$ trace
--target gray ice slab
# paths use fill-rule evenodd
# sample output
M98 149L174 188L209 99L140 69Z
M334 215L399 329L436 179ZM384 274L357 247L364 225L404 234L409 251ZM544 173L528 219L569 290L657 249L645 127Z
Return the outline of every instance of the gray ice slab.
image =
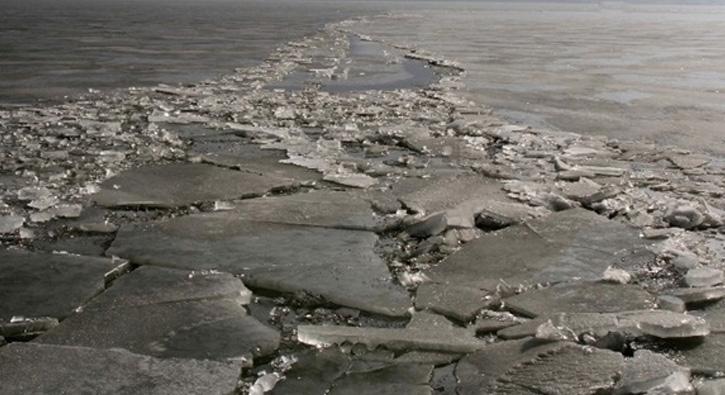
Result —
M609 266L614 265L625 270L632 271L655 262L655 256L640 238L637 230L621 223L609 220L589 211L581 209L573 209L555 213L543 218L529 221L525 224L517 225L484 236L467 244L428 273L432 281L465 285L493 290L502 280L510 285L563 282L577 280L599 280Z
M718 332L725 333L725 301L721 300L720 301L706 305L702 305L693 310L690 310L689 313L703 318L709 323L712 332Z
M313 226L357 230L378 230L381 226L369 203L352 193L335 191L315 191L307 193L299 193L291 195L266 197L245 200L235 203L236 208L233 212L223 215L235 215L239 220L260 221L284 224Z
M596 336L603 336L618 328L617 318L615 314L585 313L561 313L559 314L549 315L538 317L515 326L507 327L497 331L497 335L504 339L517 339L536 336L537 330L541 325L549 322L557 327L564 328L573 335L577 336L586 333Z
M715 380L709 380L699 383L696 388L698 395L725 395L725 379L717 379Z
M447 365L460 358L463 354L442 352L420 351L412 351L405 353L395 359L395 363L417 363L432 364L436 366Z
M464 137L454 136L434 136L428 128L409 125L402 125L402 139L401 143L407 148L418 153L431 156L446 157L455 160L459 160L466 159L471 160L484 161L488 159L489 153L477 146L470 144Z
M83 234L79 235L71 234L67 234L55 239L47 240L49 239L40 238L33 240L32 244L34 251L43 251L59 253L64 253L77 255L102 257L108 245L113 239L113 235L93 234Z
M692 315L662 310L641 310L635 311L618 313L617 315L620 327L625 328L629 327L634 328L644 334L664 339L693 338L706 336L710 334L710 327L707 321L699 317Z
M207 299L227 299L240 304L248 304L251 300L252 294L239 279L228 273L209 271L195 271L181 270L150 266L143 266L123 276L114 282L112 286L104 292L91 300L83 309L103 309L189 301L195 301Z
M535 360L516 364L497 380L495 393L516 395L531 394L584 394L605 393L613 387L618 379L624 363L624 358L620 353L602 349L579 346L568 342L560 347L541 354Z
M250 302L251 294L238 279L229 274L206 271L196 272L156 267L141 267L115 281L111 287L57 327L36 340L41 343L104 348L123 348L136 353L166 358L227 359L243 359L270 354L278 347L280 339L279 334L248 315L242 304Z
M185 358L223 360L236 359L249 361L251 357L265 356L275 351L279 345L280 335L247 314L243 306L233 299L203 300L116 307L88 309L67 319L60 325L34 340L39 343L111 349L122 348L132 352L162 358Z
M694 389L690 383L690 371L678 365L663 355L646 350L637 350L632 358L627 359L621 377L614 391L614 395L659 393L664 394L692 394Z
M278 383L270 393L276 395L321 394L327 393L340 395L345 394L397 394L426 395L431 394L431 389L428 384L433 368L431 364L420 363L380 362L367 362L356 360L335 347L319 351L310 351L297 355L298 360L286 374L284 380Z
M335 380L341 377L349 370L351 363L349 356L343 353L336 348L330 348L319 351L315 350L306 352L297 356L297 361L289 371L285 374L285 379L279 382L270 393L274 395L322 394L326 392Z
M654 297L638 286L607 283L583 282L556 285L541 289L528 291L504 300L505 306L512 311L530 317L560 313L614 313L632 310L643 310L654 306Z
M715 287L682 288L665 291L665 294L679 298L687 305L696 305L704 303L715 302L725 298L725 286L717 286Z
M497 181L477 175L468 176L436 178L425 184L419 189L402 196L400 200L405 206L416 212L429 215L422 220L438 215L443 215L442 227L472 228L478 224L482 227L489 228L500 228L544 215L547 211L540 208L536 209L509 199L504 192L501 184Z
M321 296L333 303L376 313L395 316L405 316L411 303L405 291L394 283L385 264L374 252L377 236L370 232L243 220L228 213L216 213L188 216L167 221L123 227L107 253L128 258L136 264L182 268L191 270L212 269L243 275L243 280L248 286L289 293L302 292Z
M705 156L699 155L687 155L671 154L666 157L676 166L681 169L691 169L701 167L709 163L710 163L711 159Z
M424 182L420 188L402 196L400 199L403 204L414 211L428 214L456 208L470 201L483 202L494 200L506 201L510 202L498 181L477 175L446 178L438 178Z
M725 358L722 357L725 355L725 333L714 333L698 341L694 341L680 345L681 349L676 354L676 361L681 366L691 368L694 373L713 374L725 374Z
M562 343L556 342L542 342L535 339L528 338L519 340L500 342L488 345L480 350L463 357L457 364L455 374L459 382L457 393L463 395L480 395L497 393L497 380L501 377L510 369L517 364L534 361L538 356L562 347Z
M501 332L501 331L511 327L515 327L521 325L521 322L512 319L504 320L492 318L482 318L478 317L469 327L474 328L477 334L484 334L496 332Z
M293 180L270 175L261 175L204 164L176 163L175 164L155 165L128 170L103 182L100 191L92 198L98 205L109 207L147 207L170 208L189 205L206 201L227 200L259 196L276 189L290 188L297 183Z
M429 309L433 311L461 321L467 321L473 318L475 314L490 303L485 297L489 293L475 288L449 286L432 283L424 283L419 286L416 293L415 306L419 309Z
M10 394L45 394L52 393L75 394L105 393L126 394L228 394L234 391L241 372L241 364L237 362L223 362L176 359L163 360L141 355L134 354L125 350L104 350L89 348L48 345L31 343L14 343L0 349L0 392Z
M572 343L554 342L541 342L534 339L522 339L491 344L485 348L462 358L456 368L456 375L459 381L458 394L462 395L505 394L585 394L596 393L598 389L612 388L624 363L624 359L621 354L610 351L583 347Z
M725 279L725 273L721 270L708 267L696 267L689 270L686 274L684 280L687 286L692 287L711 287L720 284L722 284Z
M476 338L471 330L455 327L446 318L426 313L417 313L412 317L411 321L406 328L369 328L342 326L302 325L298 327L298 340L303 343L316 346L327 346L346 343L362 344L371 349L380 346L394 350L423 350L462 353L471 352L485 347L486 343Z
M330 395L360 395L364 394L377 395L433 395L432 388L428 385L433 369L433 365L416 363L414 364L398 364L360 372L351 372L335 382L329 392Z
M573 336L580 337L585 334L598 338L603 337L611 333L617 333L624 337L632 338L647 335L665 339L677 339L701 337L710 334L709 324L702 319L693 315L661 310L640 310L615 313L563 313L541 316L516 326L502 329L497 332L498 336L507 339L512 339L539 336L541 325L552 325Z
M320 181L322 176L319 172L291 164L280 163L281 160L289 159L284 151L271 149L262 149L259 145L247 142L235 136L225 136L224 138L216 137L194 140L194 144L191 149L192 154L200 155L204 162L215 165L239 169L243 171L263 175L271 175L282 178L293 179L300 182L311 181Z
M106 282L106 275L124 263L109 259L57 254L39 253L6 250L0 252L0 326L10 321L13 316L29 318L48 317L63 319L91 298L104 290Z
M0 234L7 234L12 233L21 228L25 222L25 218L21 216L13 215L0 215Z

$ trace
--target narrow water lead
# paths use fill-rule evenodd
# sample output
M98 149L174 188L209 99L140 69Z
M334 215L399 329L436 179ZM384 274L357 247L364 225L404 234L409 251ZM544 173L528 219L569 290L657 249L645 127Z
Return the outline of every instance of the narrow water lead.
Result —
M331 78L318 78L312 67L295 70L278 83L268 85L269 89L301 90L308 85L318 85L321 91L336 93L375 90L387 91L391 90L424 88L436 82L439 77L435 70L428 64L420 60L404 58L400 53L394 53L392 48L388 48L382 44L377 42L364 40L354 35L349 35L350 49L348 57L342 60Z

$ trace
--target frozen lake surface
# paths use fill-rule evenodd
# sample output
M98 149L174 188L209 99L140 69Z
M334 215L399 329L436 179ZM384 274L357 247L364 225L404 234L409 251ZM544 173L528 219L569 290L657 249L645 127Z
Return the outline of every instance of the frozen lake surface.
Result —
M656 5L533 3L447 2L443 4L431 3L408 12L408 17L394 20L381 20L368 26L369 32L394 42L405 42L461 62L467 68L466 87L473 98L497 109L499 114L527 124L589 134L602 134L616 138L640 138L722 154L725 150L725 6L701 5Z

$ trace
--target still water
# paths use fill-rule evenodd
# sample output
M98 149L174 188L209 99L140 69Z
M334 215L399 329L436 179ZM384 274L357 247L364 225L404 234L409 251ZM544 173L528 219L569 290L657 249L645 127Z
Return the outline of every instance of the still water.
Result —
M354 16L372 14L380 11L377 5L365 3L305 0L278 0L272 1L236 0L0 0L0 103L12 103L61 98L90 88L102 90L154 84L160 82L194 82L262 61L272 50L282 43L314 32L326 23Z

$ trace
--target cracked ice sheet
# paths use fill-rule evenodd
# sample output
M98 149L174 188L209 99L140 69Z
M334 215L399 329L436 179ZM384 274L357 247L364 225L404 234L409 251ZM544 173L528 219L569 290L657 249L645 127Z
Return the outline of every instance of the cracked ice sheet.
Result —
M240 219L255 221L345 229L374 231L380 229L382 225L374 213L369 203L352 193L337 191L326 191L322 190L283 196L274 196L243 200L236 202L233 214Z
M621 354L610 351L584 347L572 343L558 342L541 342L531 338L519 340L495 343L464 357L456 366L456 376L459 381L457 392L462 395L472 395L496 393L515 394L537 394L541 393L572 394L588 394L613 387L618 373L624 365L624 358Z
M115 393L172 394L176 393L193 394L223 394L230 393L235 389L241 369L241 364L237 361L216 362L182 359L164 360L136 354L123 350L102 350L90 348L35 344L36 343L14 343L0 350L0 380L4 393L40 394L45 393Z
M109 259L58 254L36 253L17 251L0 251L0 328L15 316L30 318L50 317L58 319L62 319L74 312L72 311L105 289L107 276L126 262Z
M351 394L373 394L386 395L390 394L429 395L433 393L428 383L433 369L433 365L420 363L399 363L392 360L368 361L356 359L342 352L336 346L321 350L311 350L298 354L298 360L283 380L276 385L270 394L279 395L317 394L329 393L334 395Z
M416 212L428 215L444 212L449 226L471 228L475 226L476 216L480 214L507 217L513 222L518 222L545 215L549 211L539 208L534 208L514 201L507 197L500 182L492 179L476 175L464 175L457 177L439 177L428 182L419 189L403 195L400 199L403 205Z
M260 175L203 164L175 163L173 164L148 166L129 170L107 180L101 184L101 191L92 198L98 205L109 207L121 207L136 206L170 208L189 205L206 201L235 199L262 195L276 189L290 188L296 185L295 180L268 175Z
M133 263L191 269L213 269L243 275L245 284L253 287L288 293L303 292L321 296L332 303L390 316L404 316L411 305L410 299L402 288L394 284L385 263L377 256L374 250L378 237L371 232L322 227L306 225L264 222L260 219L253 221L226 212L224 213L193 215L175 219L122 228L107 254L129 258Z
M263 356L274 352L279 346L280 337L276 330L269 328L247 314L242 304L249 301L251 294L238 279L227 273L199 272L153 267L142 267L116 280L107 291L100 295L77 313L66 319L58 326L35 340L39 343L102 348L123 348L136 353L162 358L183 358L249 361L251 356Z
M488 234L467 244L428 273L429 277L437 282L472 286L492 290L503 280L509 285L564 282L578 280L600 280L604 271L612 264L627 271L633 271L645 265L654 263L655 257L644 241L640 240L638 231L621 223L609 220L589 211L581 209L571 209Z
M258 145L250 142L246 139L233 134L225 134L193 139L193 144L190 152L201 157L202 162L219 166L226 167L261 175L270 175L295 180L299 182L315 182L321 180L322 176L316 171L289 164L279 162L288 158L285 151L270 149L263 149Z

